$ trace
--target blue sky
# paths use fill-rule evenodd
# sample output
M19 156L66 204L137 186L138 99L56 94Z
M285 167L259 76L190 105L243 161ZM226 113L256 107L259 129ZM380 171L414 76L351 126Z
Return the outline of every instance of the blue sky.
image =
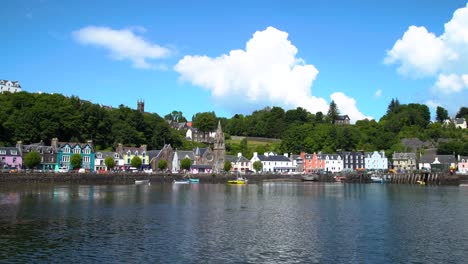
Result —
M0 11L0 28L4 39L0 43L0 54L3 64L0 68L0 79L18 80L26 91L56 93L78 96L96 103L115 106L122 104L135 108L137 99L144 99L147 111L164 115L174 110L182 111L189 119L197 112L214 111L220 116L230 117L237 113L249 114L253 110L276 105L288 109L301 106L311 111L327 111L327 106L333 98L343 114L349 114L354 121L366 117L378 119L384 114L391 99L398 98L401 103L424 103L433 108L438 105L445 107L452 116L468 102L468 12L466 1L399 1L273 1L63 1L41 0L33 1L5 0Z

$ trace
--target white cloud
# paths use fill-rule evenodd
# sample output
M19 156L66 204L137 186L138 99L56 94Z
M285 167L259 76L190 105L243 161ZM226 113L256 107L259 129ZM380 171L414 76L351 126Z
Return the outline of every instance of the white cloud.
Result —
M382 93L382 91L383 90L379 89L375 92L375 96L377 97L381 97Z
M436 89L446 94L457 93L468 87L468 74L459 75L455 74L440 74L436 83L435 86Z
M233 50L226 54L213 58L206 56L186 56L177 63L174 68L181 76L181 80L188 81L211 92L213 98L216 102L232 112L248 112L269 105L276 105L288 108L300 106L314 113L318 111L327 112L328 104L326 100L312 95L311 87L318 74L318 70L312 65L305 63L303 59L296 57L298 50L288 39L288 33L269 26L266 30L255 32L253 36L246 44L245 50ZM357 109L350 117L364 116Z
M353 122L354 121L366 119L373 119L372 117L368 116L366 116L358 110L357 105L355 99L347 96L344 93L340 92L335 92L330 96L331 98L336 104L341 114L347 114Z
M153 59L160 59L169 56L171 52L168 48L162 47L156 44L152 44L136 34L137 33L144 33L145 29L142 27L136 27L125 29L117 30L105 27L88 26L80 29L72 33L73 37L81 44L98 46L106 49L111 52L111 57L116 60L123 60L127 59L132 61L135 68L149 68L156 69L162 67L146 61Z
M401 39L397 40L392 49L387 51L387 55L383 62L387 64L399 64L398 72L403 75L414 77L437 77L438 80L434 87L439 91L446 92L461 92L467 86L463 79L468 73L468 6L458 9L455 11L451 20L445 24L445 29L444 33L438 36L430 32L424 27L410 26Z

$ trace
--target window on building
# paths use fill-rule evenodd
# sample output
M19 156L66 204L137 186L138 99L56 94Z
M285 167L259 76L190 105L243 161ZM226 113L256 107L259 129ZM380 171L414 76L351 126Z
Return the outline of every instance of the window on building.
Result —
M83 150L83 153L86 154L91 154L91 149L87 148Z
M76 147L73 151L74 154L80 154L81 153L81 149L77 147L77 149Z
M62 156L62 162L69 162L70 160L70 156Z
M83 159L84 164L85 163L89 163L90 161L90 157L88 156L84 156Z
M67 147L64 147L63 150L64 153L70 153L70 149L67 145Z
M0 150L0 155L6 155L6 150Z
M17 155L17 151L15 150L11 150L11 155Z

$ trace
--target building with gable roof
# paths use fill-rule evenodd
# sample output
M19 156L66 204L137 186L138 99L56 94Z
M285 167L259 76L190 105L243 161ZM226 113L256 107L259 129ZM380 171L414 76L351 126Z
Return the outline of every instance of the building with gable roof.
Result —
M303 151L300 155L303 160L303 165L304 171L305 173L309 173L323 171L325 170L325 160L323 155L319 152L318 154L314 152L313 154L308 154L304 152Z
M178 150L177 149L174 153L172 163L172 171L173 173L177 173L181 171L181 161L186 158L190 159L192 165L193 163L194 165L195 159L194 151Z
M105 163L105 159L108 157L112 157L114 161L114 166L111 170L123 170L125 169L125 165L124 160L121 154L117 152L101 152L101 151L95 153L95 165L94 170L98 172L108 171L108 169Z
M43 171L52 171L56 168L57 148L51 145L50 146L46 146L43 141L36 143L25 145L21 141L17 141L16 148L20 151L23 161L27 154L34 151L39 153L41 158L41 162L38 168Z
M0 80L0 93L9 92L13 93L22 91L21 87L18 81Z
M394 152L392 156L393 164L393 168L398 171L412 171L417 169L416 153L402 153Z
M296 166L293 166L291 159L289 159L287 152L283 155L277 155L276 153L270 152L264 153L264 155L259 155L255 151L251 160L251 164L259 160L262 164L262 172L278 173L282 173L295 172L296 170Z
M166 160L167 162L167 170L172 171L172 163L174 155L174 151L170 144L165 144L161 150L152 150L148 151L148 155L150 160L150 165L153 171L158 171L159 169L158 167L160 160Z
M125 165L125 170L129 170L132 166L131 165L131 160L136 156L140 158L142 162L141 164L142 164L140 168L135 168L138 169L146 169L150 167L149 162L149 158L147 154L147 145L142 145L139 147L126 147L119 143L117 147L116 152L117 152L123 157Z
M322 155L324 158L325 163L325 167L324 167L326 172L337 173L342 171L343 169L343 161L340 155L336 154L322 154Z
M22 159L21 152L15 147L0 147L0 163L1 169L21 169L22 167Z
M243 153L238 153L237 156L227 155L225 155L225 161L229 161L231 164L231 172L238 172L242 174L244 174L247 172L252 170L251 161L246 158L241 154Z
M468 156L458 156L458 172L464 174L468 174Z
M338 152L338 154L342 157L343 161L343 170L346 171L351 171L365 169L365 157L364 152L360 151L354 151L350 152Z
M70 159L73 154L80 154L82 158L82 163L81 168L88 169L86 170L94 171L95 156L93 144L91 140L89 140L85 143L69 142L59 142L57 138L53 138L51 145L57 150L56 167L55 169L58 170L59 167L67 167L71 170L75 169L70 162Z
M375 152L371 152L365 153L365 160L364 162L366 171L367 170L373 170L384 171L388 170L388 160L386 156L384 151L377 152L379 151L373 151Z

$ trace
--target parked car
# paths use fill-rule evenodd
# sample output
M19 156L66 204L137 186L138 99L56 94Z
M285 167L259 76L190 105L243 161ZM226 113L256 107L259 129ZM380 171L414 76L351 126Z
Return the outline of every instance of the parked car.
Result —
M65 166L63 167L59 167L58 172L60 173L64 173L69 172L69 168Z

